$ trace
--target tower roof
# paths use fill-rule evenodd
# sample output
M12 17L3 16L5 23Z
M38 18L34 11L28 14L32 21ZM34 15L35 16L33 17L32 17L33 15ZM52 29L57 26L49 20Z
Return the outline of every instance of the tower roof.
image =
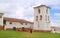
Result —
M37 8L45 6L45 7L49 8L51 8L47 6L42 4L43 5L40 5L33 8Z
M1 13L0 11L0 14L4 15L3 14L5 13Z

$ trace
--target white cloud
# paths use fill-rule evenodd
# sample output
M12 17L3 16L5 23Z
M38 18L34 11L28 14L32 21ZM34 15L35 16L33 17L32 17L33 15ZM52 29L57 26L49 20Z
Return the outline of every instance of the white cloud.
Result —
M28 21L34 22L34 17L29 18L30 20Z
M4 15L7 17L19 18L21 19L22 18L23 20L24 16L23 18L24 14L23 16L24 8L23 7L19 7L19 6L15 9L11 9L11 14L8 13Z
M16 9L16 12L15 16L17 16L19 18L24 18L24 15L23 14L25 9L22 7L17 6L19 7Z
M25 20L27 20L31 22L34 22L34 17L29 17L31 18L25 18Z
M60 8L59 4L60 6L60 1L59 3L60 0L0 0L0 8L1 10L0 11L4 12L6 17L9 17L20 18L33 21L34 14L33 7L34 6L42 4L49 5L53 5L53 7L51 8L55 9L56 7L56 9Z
M60 17L60 13L54 13L54 16Z
M52 23L51 21L50 26L58 26L57 23L53 22Z
M53 20L52 22L51 20L50 26L55 26L60 27L60 20Z
M33 21L34 13L33 8L31 7L27 9L24 11L24 18L29 21Z
M0 2L0 11L2 11L6 10L9 6L9 4L3 3L1 4Z

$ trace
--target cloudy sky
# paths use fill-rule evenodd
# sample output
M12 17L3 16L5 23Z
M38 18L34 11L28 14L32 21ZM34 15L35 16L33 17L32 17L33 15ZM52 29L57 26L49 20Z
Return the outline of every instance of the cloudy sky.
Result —
M21 19L25 19L29 21L34 21L34 11L33 7L41 4L44 4L50 7L51 8L50 11L50 15L51 25L55 25L60 26L59 22L60 24L60 0L0 0L0 12L4 13L4 16L7 17L16 18Z

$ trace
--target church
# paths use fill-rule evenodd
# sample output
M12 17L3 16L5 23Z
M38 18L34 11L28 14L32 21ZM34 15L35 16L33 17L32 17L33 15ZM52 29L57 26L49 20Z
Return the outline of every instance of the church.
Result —
M46 32L44 31L49 32L51 31L50 22L50 7L49 7L45 5L41 5L39 6L34 7L34 22L30 22L26 20L22 19L10 18L2 17L5 15L2 13L0 13L0 30L11 30L15 27L17 30L21 30L21 28L24 28L28 30L31 29L33 29L33 31L39 31Z

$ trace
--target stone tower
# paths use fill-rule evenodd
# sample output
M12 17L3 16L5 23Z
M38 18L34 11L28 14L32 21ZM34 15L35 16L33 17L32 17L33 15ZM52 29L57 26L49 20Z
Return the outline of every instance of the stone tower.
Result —
M0 30L4 29L3 28L3 13L0 13Z
M34 7L34 31L50 31L50 8L48 6L44 5L39 5L41 6Z

